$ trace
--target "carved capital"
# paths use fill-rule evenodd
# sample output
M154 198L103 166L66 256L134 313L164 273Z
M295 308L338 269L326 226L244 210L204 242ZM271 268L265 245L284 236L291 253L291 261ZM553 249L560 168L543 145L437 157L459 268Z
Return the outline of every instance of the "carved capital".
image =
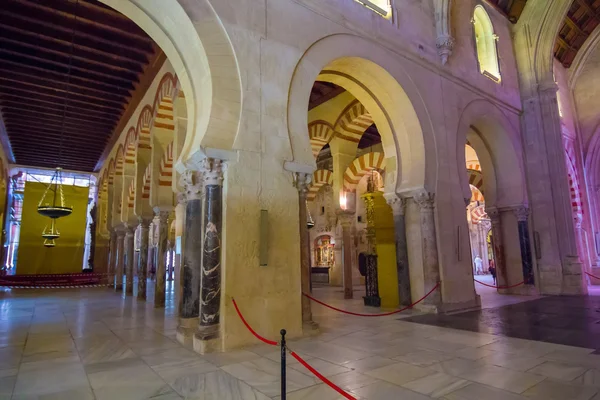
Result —
M310 184L310 180L311 174L300 172L294 172L294 178L293 183L295 188L296 187L301 197L303 196L306 197Z
M492 223L493 224L498 223L500 220L500 211L495 207L487 207L486 210L486 212L490 219Z
M212 185L222 185L223 179L223 170L224 164L222 160L214 158L205 158L203 161L203 177L205 186Z
M157 221L162 225L164 224L165 226L168 222L168 219L170 215L170 212L168 211L155 211L155 220L159 220Z
M343 210L338 210L337 212L338 220L343 229L350 229L354 221L354 214L350 212Z
M388 204L392 209L394 216L401 216L405 215L406 199L398 196L394 193L387 195L389 194L384 195L385 198Z
M441 60L442 65L446 65L449 57L452 54L455 42L455 40L452 36L448 35L441 35L436 38L436 47Z
M524 206L514 207L513 212L514 212L516 216L518 221L521 222L527 221L530 211L528 207Z
M187 170L180 176L181 185L184 189L183 193L187 201L193 200L197 200L201 198L203 185L202 176L199 172L192 170Z
M149 229L150 223L151 223L151 219L149 218L145 218L140 216L139 218L138 216L138 221L141 227L141 229Z
M419 205L421 212L430 212L434 210L435 204L435 194L424 191L420 191L422 192L417 193L414 197L415 202Z

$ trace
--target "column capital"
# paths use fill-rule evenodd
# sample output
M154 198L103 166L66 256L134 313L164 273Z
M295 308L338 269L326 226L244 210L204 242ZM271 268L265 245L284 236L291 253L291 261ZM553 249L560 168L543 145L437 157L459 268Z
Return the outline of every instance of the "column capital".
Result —
M486 207L485 210L488 215L489 216L492 223L496 222L500 220L500 211L495 207Z
M455 40L452 36L445 34L436 37L436 47L438 52L438 56L440 56L442 65L446 65L449 57L452 53L454 48Z
M353 222L354 222L354 213L344 210L337 210L337 213L338 219L343 229L349 228L351 227Z
M221 186L224 178L223 175L225 163L220 159L207 157L203 161L203 170L202 170L204 181L204 186L213 185L217 185Z
M167 224L169 216L170 216L170 211L162 210L155 210L155 218L159 220L160 224Z
M293 179L293 183L295 188L296 187L300 195L301 196L305 196L307 195L310 184L310 180L311 174L300 172L294 172Z
M203 185L202 174L198 171L187 169L180 177L180 185L185 189L182 193L186 201L193 200L197 200L201 199Z
M526 206L524 205L522 206L518 206L514 208L513 209L513 213L514 212L519 222L526 222L530 213L530 209Z
M435 195L436 194L424 191L421 191L414 195L415 202L420 206L421 212L432 211L435 207Z
M138 219L138 221L142 229L149 229L150 224L152 221L152 219L150 218L139 216Z
M383 195L388 204L392 209L394 216L403 216L405 213L406 202L406 198L401 197L394 193L387 193Z

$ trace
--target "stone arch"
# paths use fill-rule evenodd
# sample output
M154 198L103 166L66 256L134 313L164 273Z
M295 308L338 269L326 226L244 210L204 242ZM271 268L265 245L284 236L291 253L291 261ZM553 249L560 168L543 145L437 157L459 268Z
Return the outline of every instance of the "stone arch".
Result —
M120 144L117 149L115 157L116 157L115 166L115 174L119 175L123 173L124 163L124 149L122 144Z
M387 49L367 39L348 34L335 34L319 40L308 49L298 64L291 82L290 97L288 104L288 128L292 145L292 155L295 162L314 165L314 158L310 149L309 135L307 131L306 110L310 94L310 88L306 83L318 80L333 83L346 89L370 111L381 135L388 172L386 176L386 191L400 192L425 188L432 191L435 187L437 163L432 123L422 97L413 81L402 65L402 61Z
M385 169L385 164L386 160L383 154L379 152L371 152L363 155L354 160L350 166L347 169L344 175L344 189L348 192L355 192L358 184L363 177L374 170L382 174Z
M373 123L373 119L363 104L356 100L355 100L346 107L334 125L334 131L336 132L336 136L344 140L347 140L354 143L359 143L361 138L364 133Z
M199 0L191 2L167 2L159 0L142 1L136 0L101 0L130 19L143 29L160 47L164 51L175 70L183 88L188 96L186 104L188 119L187 136L180 160L185 161L202 147L213 147L223 149L231 149L239 128L242 106L242 92L239 70L232 45L218 16L208 0Z
M335 132L333 128L329 123L325 121L318 120L310 123L308 127L309 131L309 135L311 148L313 155L316 158L323 147L329 143L333 138L335 136Z
M467 168L467 172L469 177L469 185L474 187L483 194L484 193L483 184L483 175L481 171L482 170L468 169Z
M470 187L472 196L471 197L470 201L473 202L484 202L485 198L484 198L483 194L479 188L474 185L471 184Z
M125 142L125 159L126 169L129 169L129 166L133 166L136 161L136 146L137 132L133 127L129 129L126 135Z
M137 141L137 149L151 149L150 130L154 117L154 113L152 107L149 106L151 105L147 105L141 110L136 127Z
M526 203L527 199L522 150L520 144L520 138L518 132L510 123L499 108L486 100L475 100L468 104L461 114L457 136L457 171L465 199L472 198L469 183L470 176L465 171L466 162L465 155L465 146L467 142L476 152L480 162L483 176L482 189L486 197L486 205L498 207L520 205Z
M163 156L161 160L159 172L159 186L170 187L172 186L173 166L173 142L170 142L167 146L164 152Z
M332 172L328 170L323 170L322 169L314 171L312 180L307 196L307 201L313 201L316 197L319 191L323 186L327 184L329 185L333 185L333 176Z

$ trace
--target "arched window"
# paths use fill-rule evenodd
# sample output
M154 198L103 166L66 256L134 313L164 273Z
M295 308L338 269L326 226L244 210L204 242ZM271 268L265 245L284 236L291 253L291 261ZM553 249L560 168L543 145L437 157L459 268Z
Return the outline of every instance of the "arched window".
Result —
M494 32L493 26L489 16L482 6L480 5L475 7L473 19L475 39L480 72L496 82L500 82L501 78L499 68L496 44L497 37Z
M387 18L391 18L391 6L389 0L354 0L362 4L366 7L383 16Z

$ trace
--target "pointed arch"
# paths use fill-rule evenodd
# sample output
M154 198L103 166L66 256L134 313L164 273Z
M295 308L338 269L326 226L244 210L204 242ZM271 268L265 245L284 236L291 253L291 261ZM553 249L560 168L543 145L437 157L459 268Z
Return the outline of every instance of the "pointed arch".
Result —
M373 123L373 119L371 115L364 106L364 105L357 100L355 100L346 107L334 125L334 131L337 132L337 137L356 143L358 143L364 133Z
M316 170L313 174L312 182L309 188L307 196L307 201L313 201L316 197L319 191L323 186L327 184L329 185L333 185L333 176L332 171L320 169L321 170Z
M355 192L359 181L366 175L373 170L383 174L385 167L385 158L382 152L371 152L363 155L354 160L350 166L347 169L344 175L344 190L351 192Z
M335 132L332 126L328 122L320 120L310 122L309 127L309 133L311 148L314 157L316 158L323 147L329 143L333 138L335 136Z

